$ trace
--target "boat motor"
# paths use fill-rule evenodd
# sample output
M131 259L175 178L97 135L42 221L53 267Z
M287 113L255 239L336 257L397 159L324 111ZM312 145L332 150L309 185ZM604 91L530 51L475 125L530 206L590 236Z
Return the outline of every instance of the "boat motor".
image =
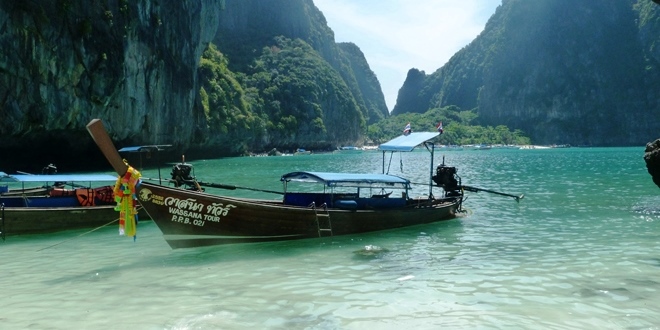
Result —
M48 175L52 175L57 174L57 167L53 164L52 163L42 168L42 174Z
M171 175L171 179L174 183L176 188L185 186L187 189L191 190L202 191L196 182L195 178L192 174L193 170L193 165L185 163L177 163L172 168Z
M436 183L436 185L443 188L446 196L461 196L460 188L461 188L460 178L457 174L457 168L455 167L446 166L444 162L436 167L436 175L432 176L432 180Z

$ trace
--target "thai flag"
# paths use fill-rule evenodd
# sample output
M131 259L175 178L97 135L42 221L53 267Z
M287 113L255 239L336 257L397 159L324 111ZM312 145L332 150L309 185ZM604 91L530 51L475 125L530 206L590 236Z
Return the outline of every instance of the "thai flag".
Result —
M405 126L405 127L403 131L403 134L406 135L410 134L412 132L410 122Z
M442 121L440 121L436 126L437 131L441 134L443 133L443 128Z

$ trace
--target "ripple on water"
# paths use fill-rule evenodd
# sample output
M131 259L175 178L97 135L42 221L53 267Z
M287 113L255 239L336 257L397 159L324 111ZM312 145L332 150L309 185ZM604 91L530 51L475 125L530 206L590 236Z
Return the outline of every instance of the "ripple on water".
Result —
M12 329L35 328L69 329L74 328L184 329L205 328L238 329L390 329L403 327L465 329L651 329L660 323L660 228L657 187L651 186L636 149L575 148L571 150L468 152L451 153L446 162L458 166L464 184L525 196L519 203L511 198L484 193L469 193L465 206L471 212L450 221L383 232L318 240L242 245L171 251L153 223L140 224L137 243L117 235L116 228L108 228L47 249L83 232L11 238L1 244L2 264L0 311L2 326ZM279 190L279 176L293 168L321 170L367 168L380 159L379 152L362 159L329 156L221 159L199 162L195 174L213 182L227 182L242 186L253 186L255 177L264 178L265 189ZM403 167L403 175L421 181L428 172L428 163L420 161L415 165ZM380 166L369 170L379 172Z

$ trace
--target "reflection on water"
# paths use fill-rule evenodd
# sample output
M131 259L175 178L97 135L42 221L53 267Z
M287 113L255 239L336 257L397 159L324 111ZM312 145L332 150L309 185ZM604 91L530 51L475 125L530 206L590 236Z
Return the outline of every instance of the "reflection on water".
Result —
M1 274L0 324L9 329L131 328L136 329L395 329L407 326L422 329L450 328L543 329L651 329L660 325L660 194L648 177L637 148L607 149L571 149L556 150L470 151L446 153L445 163L458 167L464 184L515 194L524 193L527 197L518 203L510 198L483 193L470 193L465 205L470 212L454 220L376 233L295 241L170 250L156 226L149 221L140 223L137 241L117 235L117 229L108 227L76 238L85 231L70 231L49 235L16 236L0 244ZM379 152L350 155L313 155L308 157L236 158L193 162L198 177L207 181L234 184L278 191L280 174L296 170L323 171L360 168L373 172L381 171ZM424 183L430 168L423 152L406 154L403 169L393 160L392 172ZM261 198L278 198L260 192L217 191ZM435 165L443 159L437 154Z

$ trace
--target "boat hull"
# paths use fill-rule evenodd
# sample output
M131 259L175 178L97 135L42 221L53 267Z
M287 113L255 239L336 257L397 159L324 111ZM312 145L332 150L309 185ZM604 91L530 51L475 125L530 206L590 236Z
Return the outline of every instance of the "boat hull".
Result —
M430 203L423 201L414 202L402 208L377 210L351 210L288 206L279 201L274 201L234 198L182 190L143 182L138 187L138 200L149 216L158 226L168 244L173 248L184 248L225 244L263 242L312 238L362 233L397 228L446 220L454 218L460 202L456 199Z
M4 233L9 236L27 234L36 234L49 233L72 229L80 229L97 227L114 222L118 219L118 212L114 210L114 206L107 205L105 206L71 207L7 207L4 211Z

